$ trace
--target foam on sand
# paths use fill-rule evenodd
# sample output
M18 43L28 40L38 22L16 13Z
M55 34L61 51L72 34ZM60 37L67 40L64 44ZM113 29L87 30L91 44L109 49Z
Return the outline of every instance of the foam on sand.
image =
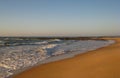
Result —
M50 43L46 44L46 41L45 44L40 42L41 43L35 43L37 44L41 44L39 45L24 45L18 46L4 47L0 48L0 78L5 78L10 76L11 75L16 74L14 73L22 71L37 64L42 64L50 62L55 61L62 59L69 58L74 56L78 54L93 50L110 45L111 44L115 42L111 40L106 41L102 41L88 40L83 41L79 40L69 40L63 41L59 43L58 44L59 41L57 40L58 42Z

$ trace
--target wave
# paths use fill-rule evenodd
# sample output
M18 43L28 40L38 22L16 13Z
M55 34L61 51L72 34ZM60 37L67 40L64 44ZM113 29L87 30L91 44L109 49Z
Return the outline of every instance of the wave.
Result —
M0 78L4 78L9 77L9 76L14 74L17 71L21 69L25 69L24 68L36 65L37 63L45 61L45 60L53 57L60 56L66 54L70 54L74 55L82 53L88 51L96 49L101 47L106 46L115 42L111 41L103 41L87 40L84 41L80 40L63 40L55 39L53 40L47 40L36 42L32 42L29 44L25 45L14 46L2 47L0 49ZM29 45L31 44L35 44L33 45Z
M6 39L0 40L0 46L5 46L3 47L8 46L12 46L25 45L39 45L43 44L56 43L57 41L57 43L62 41L60 39L56 39L42 40L29 40L14 38L16 39L8 39L4 38Z

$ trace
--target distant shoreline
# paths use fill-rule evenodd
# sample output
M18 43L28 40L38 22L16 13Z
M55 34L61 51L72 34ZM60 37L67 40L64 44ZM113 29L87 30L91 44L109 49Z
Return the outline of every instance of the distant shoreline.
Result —
M51 39L55 39L68 40L106 40L101 38L109 38L109 36L107 37L102 36L98 36L86 37L23 37L25 36L21 37L17 36L16 37L12 36L14 37L10 36L12 37L7 36L5 37L0 37L0 39L8 38L13 39L17 38L20 39L25 39L32 40L36 39L41 40ZM114 37L113 36L113 38L114 38Z

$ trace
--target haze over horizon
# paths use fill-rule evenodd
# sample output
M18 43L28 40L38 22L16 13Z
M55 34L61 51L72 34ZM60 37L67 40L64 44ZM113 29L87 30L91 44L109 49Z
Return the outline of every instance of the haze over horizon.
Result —
M118 36L120 33L120 0L0 0L0 36Z

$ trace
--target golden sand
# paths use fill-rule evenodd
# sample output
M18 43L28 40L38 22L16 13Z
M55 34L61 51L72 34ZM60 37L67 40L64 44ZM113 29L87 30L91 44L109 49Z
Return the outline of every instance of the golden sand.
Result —
M15 78L120 78L120 38L112 38L117 41L116 42L116 43L106 47L89 52L75 56L75 57L62 60L55 62L50 63L37 66L30 69L19 74L14 77Z

